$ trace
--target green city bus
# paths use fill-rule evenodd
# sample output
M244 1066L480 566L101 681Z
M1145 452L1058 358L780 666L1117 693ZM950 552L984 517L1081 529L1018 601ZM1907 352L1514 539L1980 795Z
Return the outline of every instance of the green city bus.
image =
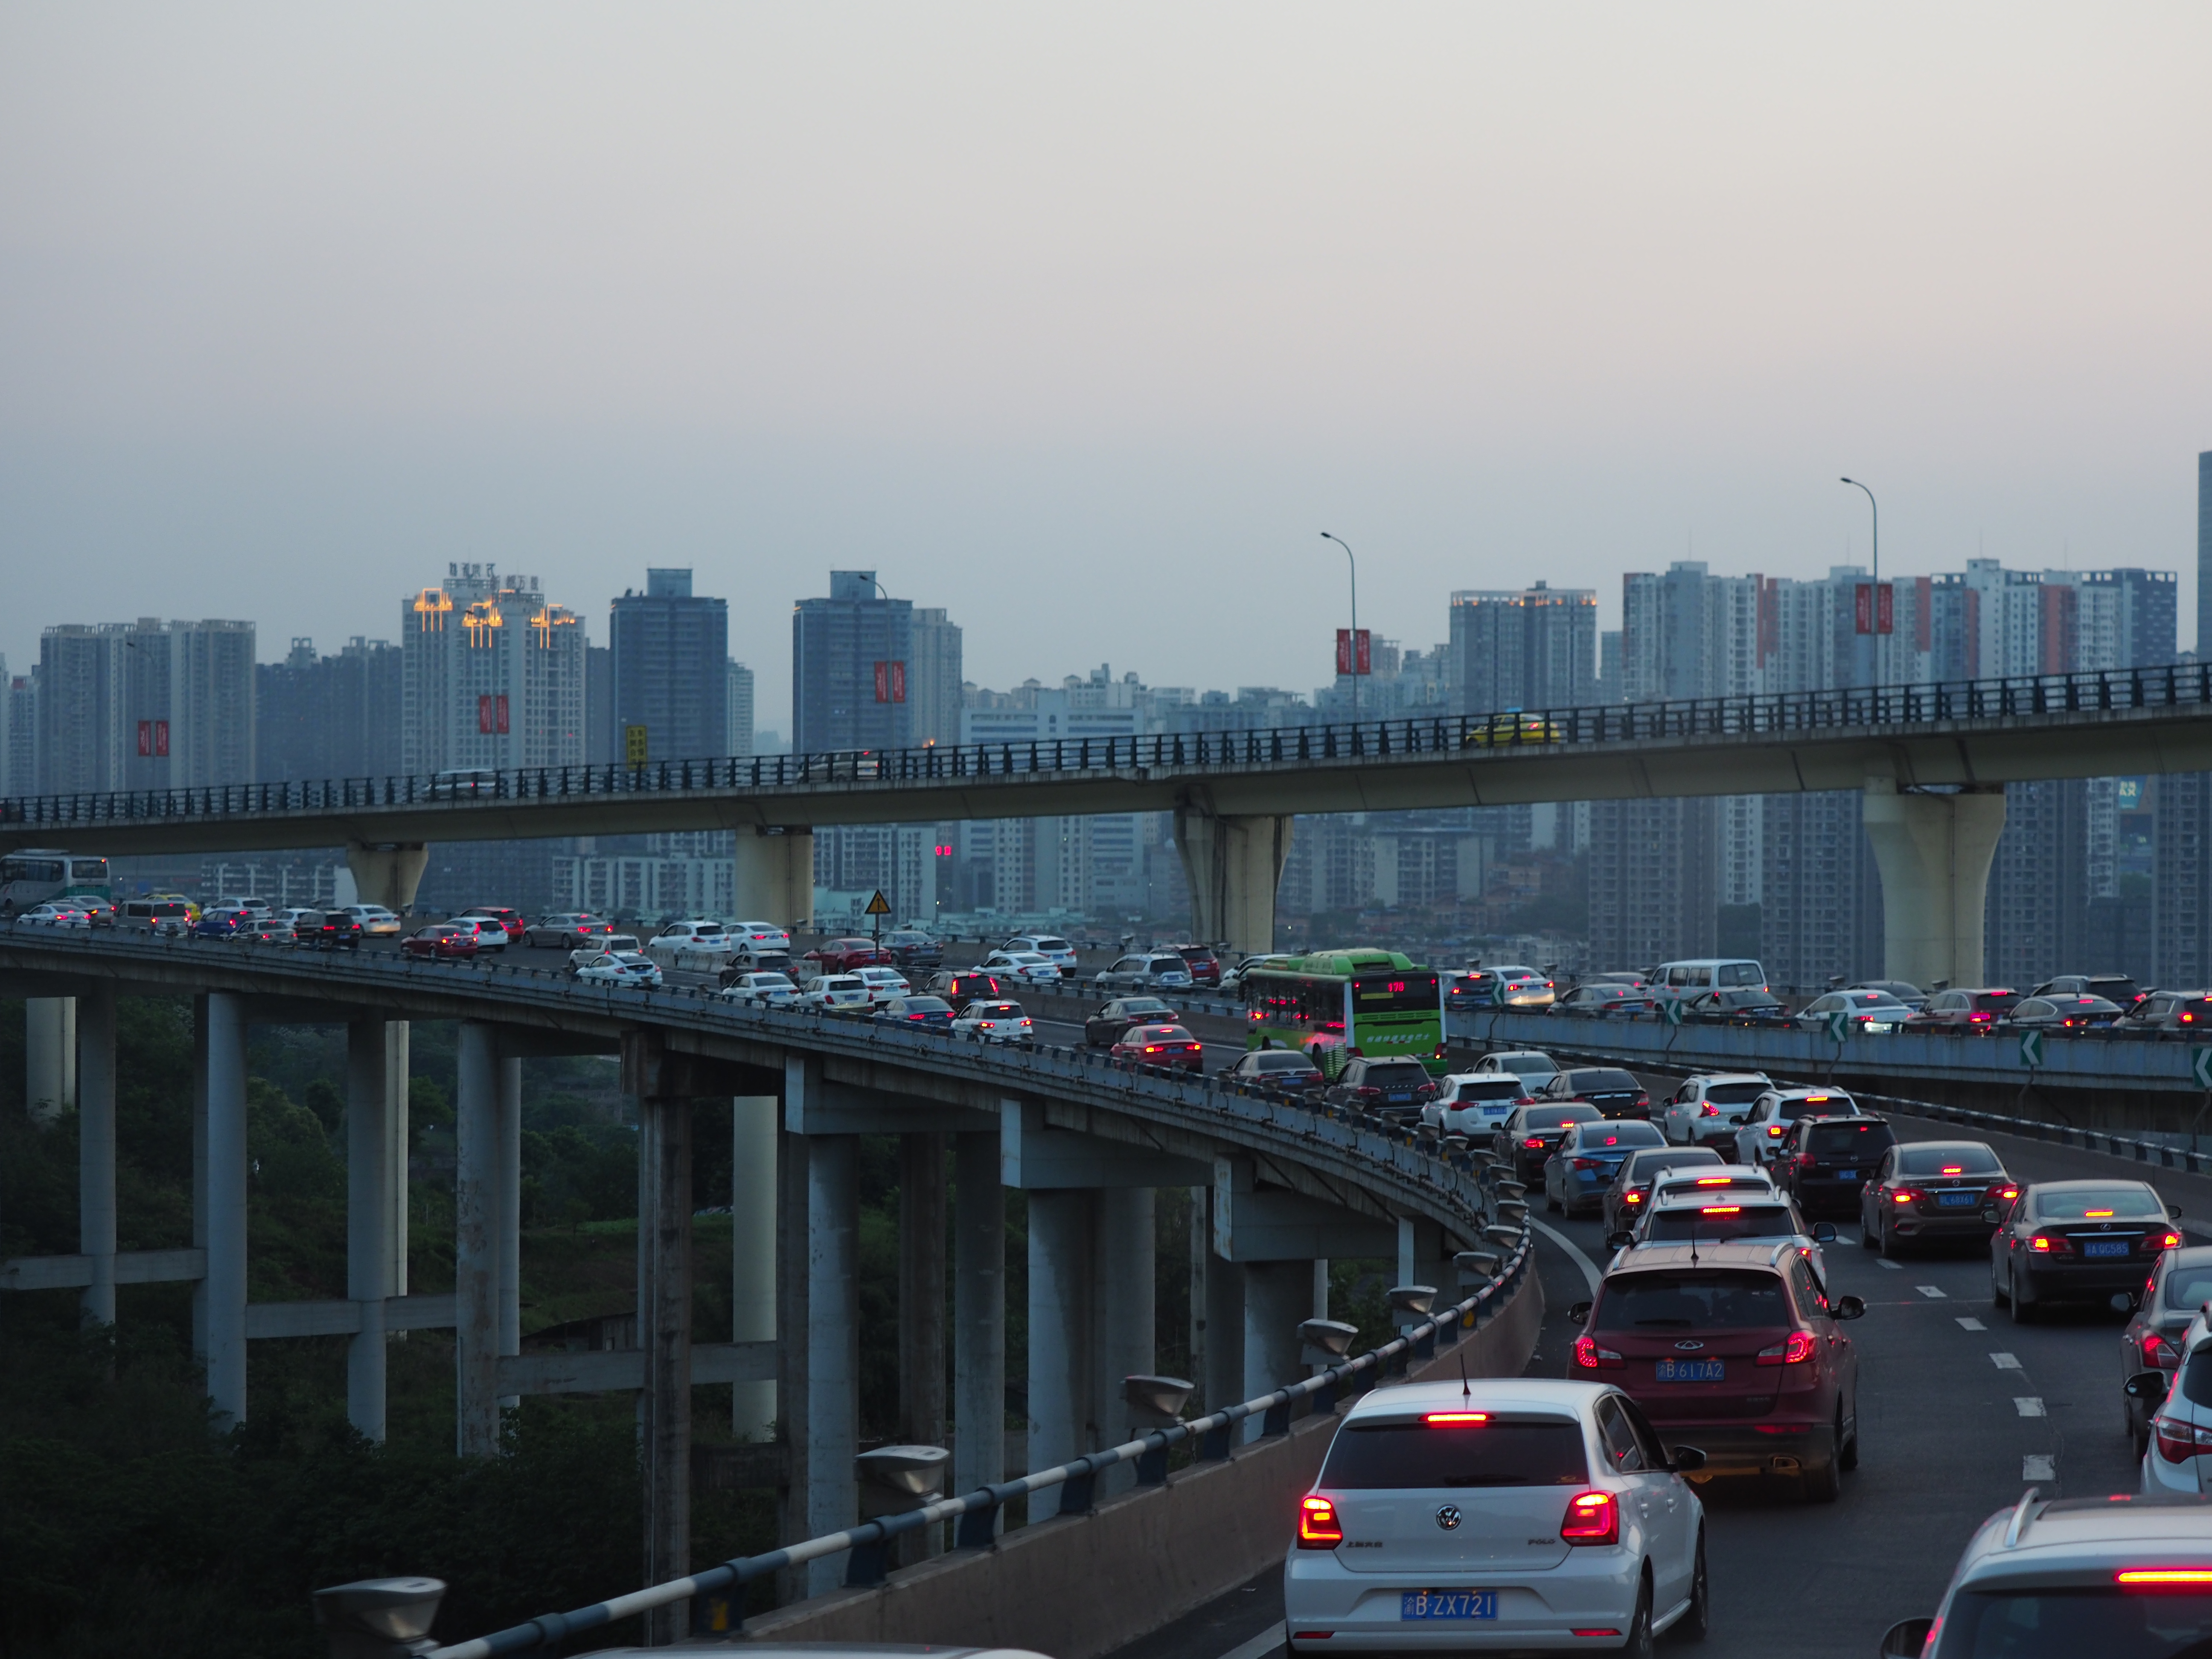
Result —
M1440 976L1401 954L1377 950L1330 950L1278 964L1252 968L1239 977L1248 1018L1248 1048L1283 1047L1306 1051L1326 1074L1334 1078L1352 1054L1372 1057L1402 1054L1419 1059L1433 1075L1443 1073L1443 1022Z

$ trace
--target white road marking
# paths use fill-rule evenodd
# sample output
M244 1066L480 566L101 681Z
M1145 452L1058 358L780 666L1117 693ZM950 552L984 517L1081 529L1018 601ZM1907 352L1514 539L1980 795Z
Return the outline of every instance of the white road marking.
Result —
M1563 1249L1581 1270L1594 1297L1599 1289L1602 1279L1602 1273L1579 1246L1564 1234L1531 1215L1527 1222L1530 1228ZM1225 1656L1224 1659L1234 1659L1234 1656Z
M1956 1321L1957 1324L1965 1330L1977 1332L1986 1330L1985 1325L1978 1318L1971 1316L1959 1316Z
M1263 1659L1265 1656L1283 1646L1285 1641L1286 1625L1279 1620L1255 1636L1220 1656L1218 1659Z
M1881 1268L1896 1271L1902 1271L1900 1263L1884 1258L1877 1258L1877 1265Z
M1923 1285L1914 1287L1922 1296L1934 1299L1948 1299L1947 1293L1940 1286Z
M2040 1482L2056 1479L2056 1455L2029 1455L2023 1457L2021 1478L2024 1481Z
M2021 1369L2021 1364L2014 1355L2008 1352L1991 1352L1990 1357L1997 1369L2018 1370Z
M2018 1414L2023 1418L2042 1418L2047 1415L2044 1402L2039 1397L2014 1397L2014 1403Z

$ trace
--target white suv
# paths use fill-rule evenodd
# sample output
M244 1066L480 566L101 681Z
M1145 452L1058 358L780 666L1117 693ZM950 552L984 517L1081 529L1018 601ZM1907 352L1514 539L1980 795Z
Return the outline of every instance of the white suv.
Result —
M2212 1322L2201 1308L2173 1346L2181 1358L2173 1373L2148 1368L2128 1379L2125 1391L2144 1409L2151 1412L2149 1448L2142 1461L2141 1489L2147 1493L2158 1492L2201 1493L2212 1489Z
M1686 1079L1662 1109L1659 1122L1668 1143L1681 1146L1733 1146L1735 1129L1741 1127L1759 1097L1773 1085L1764 1073L1698 1074Z
M1879 1651L1887 1659L1954 1659L1954 1656L2002 1654L2008 1659L2082 1659L2086 1656L2154 1656L2167 1659L2212 1651L2212 1501L2197 1496L2114 1494L2045 1500L2031 1486L2014 1506L1990 1516L1970 1538L1934 1618L1902 1620L1887 1632Z
M1844 1091L1791 1087L1769 1088L1759 1095L1732 1137L1735 1163L1764 1167L1781 1147L1791 1123L1804 1116L1850 1116L1859 1112L1855 1100Z
M717 972L730 961L734 941L720 921L701 919L671 923L647 945L645 953L664 969Z
M1681 1476L1705 1465L1702 1450L1667 1446L1629 1396L1617 1389L1549 1379L1457 1379L1375 1390L1358 1399L1338 1426L1315 1485L1302 1500L1282 1582L1289 1647L1292 1654L1513 1648L1646 1651L1652 1634L1674 1626L1692 1638L1704 1635L1709 1612L1702 1504Z
M1000 949L1008 953L1031 952L1042 957L1053 963L1063 978L1073 977L1078 970L1077 951L1066 938L1054 935L1026 935L1009 939Z
M1516 1105L1534 1103L1520 1078L1510 1073L1475 1073L1449 1075L1438 1080L1437 1095L1421 1107L1422 1122L1449 1134L1492 1135Z

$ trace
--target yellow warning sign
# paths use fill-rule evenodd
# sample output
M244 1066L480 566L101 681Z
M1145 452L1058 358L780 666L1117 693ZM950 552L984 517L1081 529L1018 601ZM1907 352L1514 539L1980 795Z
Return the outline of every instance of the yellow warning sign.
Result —
M884 894L879 890L875 891L864 913L873 917L891 915L891 908Z

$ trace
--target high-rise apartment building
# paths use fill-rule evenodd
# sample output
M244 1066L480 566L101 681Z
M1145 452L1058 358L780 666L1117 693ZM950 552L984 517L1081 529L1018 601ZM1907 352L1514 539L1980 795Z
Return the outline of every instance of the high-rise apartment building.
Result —
M337 654L318 655L311 638L295 638L283 662L258 665L255 672L258 770L262 781L390 776L402 772L403 651L388 641L355 636Z
M42 634L37 739L41 789L50 793L212 785L253 781L255 774L254 626L250 622L141 619L133 623L57 625Z
M726 667L726 726L729 755L736 757L750 757L755 751L755 677L752 670L732 658Z
M829 597L800 600L794 608L793 675L793 752L897 748L957 741L961 708L961 634L941 610L915 610L910 601L882 596L873 571L831 571Z
M30 794L40 789L38 755L37 678L35 665L33 673L11 677L0 672L0 708L4 708L4 749L0 749L0 792L14 794Z
M2201 452L2198 458L2197 545L2198 569L2197 630L2192 647L2201 661L2212 648L2212 452Z
M586 638L581 617L565 607L548 603L535 576L499 575L494 565L471 562L451 564L447 580L403 600L403 770L417 775L460 768L514 768L581 764L585 757Z
M1450 637L1444 678L1458 713L1487 713L1512 708L1567 708L1596 701L1596 595L1592 589L1553 589L1540 580L1525 591L1458 591L1449 597Z
M691 569L648 568L645 592L628 592L611 602L610 635L613 708L617 744L626 759L630 729L643 726L649 761L720 757L731 754L727 691L727 601L694 595Z

